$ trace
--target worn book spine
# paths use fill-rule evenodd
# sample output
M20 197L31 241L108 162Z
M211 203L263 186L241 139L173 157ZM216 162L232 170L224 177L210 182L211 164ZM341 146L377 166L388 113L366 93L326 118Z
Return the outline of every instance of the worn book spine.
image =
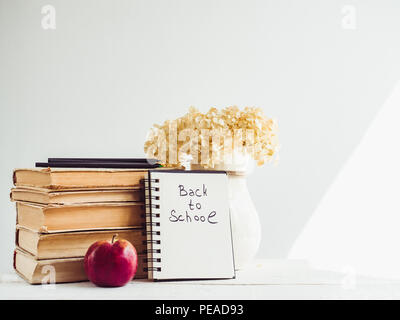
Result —
M38 260L49 259L66 258L81 257L85 255L88 248L96 241L110 241L114 235L118 235L119 238L127 240L135 247L138 254L146 254L146 235L144 229L118 229L91 231L78 231L54 233L39 233L17 225L15 236L15 246L23 249L28 252Z
M13 265L15 270L23 279L32 284L41 284L64 283L87 281L88 279L84 267L84 257L61 259L55 259L37 260L30 254L22 249L17 247L14 252ZM136 273L134 279L146 279L148 274L144 271L145 267L145 255L138 255L138 268Z

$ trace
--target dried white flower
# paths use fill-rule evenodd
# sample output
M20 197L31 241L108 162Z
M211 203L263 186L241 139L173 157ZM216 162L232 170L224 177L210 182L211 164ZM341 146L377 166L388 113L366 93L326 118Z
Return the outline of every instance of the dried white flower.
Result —
M203 167L212 169L217 164L226 161L227 153L238 152L250 154L256 161L259 166L274 159L279 147L277 135L277 124L275 120L266 117L260 108L246 107L242 110L235 106L220 109L212 108L205 114L201 113L195 107L190 107L187 114L175 120L167 120L161 125L156 124L151 128L144 146L144 151L148 157L160 159L163 165L167 167L180 167L187 162L189 155L193 163L200 163Z

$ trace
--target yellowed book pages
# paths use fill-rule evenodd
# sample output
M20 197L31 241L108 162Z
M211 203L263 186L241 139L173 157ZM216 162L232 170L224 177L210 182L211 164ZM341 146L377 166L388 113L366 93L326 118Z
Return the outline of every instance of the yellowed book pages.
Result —
M88 249L94 242L102 240L111 240L114 234L118 234L117 239L124 239L129 241L136 249L138 254L144 254L146 247L146 238L144 229L118 229L110 230L88 231L81 231L54 233L48 234L39 233L17 225L16 236L16 245L31 254L37 259L51 259L62 258L83 257Z
M23 202L17 202L17 223L21 226L43 233L57 232L75 230L88 230L114 228L122 228L143 227L144 222L144 208L143 203L128 202L114 203L98 203L88 204L58 205L52 204L46 205Z
M38 260L33 256L27 252L17 247L14 253L14 268L19 275L28 282L32 284L66 283L73 282L87 281L88 279L84 269L84 258L82 257L77 258L55 259ZM138 255L138 268L134 279L143 279L147 278L147 273L145 270L146 265L145 260L146 259L145 255Z
M17 186L25 186L45 188L60 190L64 189L83 188L122 187L140 187L142 184L142 179L146 177L147 170L139 169L66 169L44 168L42 169L37 168L33 169L15 169L13 175L14 184Z
M56 191L51 189L27 187L19 187L11 189L10 197L12 201L20 201L44 204L68 204L93 203L100 202L104 203L111 202L139 202L144 201L144 191L141 189L113 189L81 190Z

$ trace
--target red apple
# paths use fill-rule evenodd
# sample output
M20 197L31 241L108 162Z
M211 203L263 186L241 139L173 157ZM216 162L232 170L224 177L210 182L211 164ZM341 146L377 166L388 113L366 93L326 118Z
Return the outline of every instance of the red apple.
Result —
M99 286L104 287L117 287L122 286L132 280L136 272L138 263L137 252L133 245L128 240L119 240L114 242L116 235L114 235L111 241L98 241L92 244L87 251L84 260L85 271L90 281Z

